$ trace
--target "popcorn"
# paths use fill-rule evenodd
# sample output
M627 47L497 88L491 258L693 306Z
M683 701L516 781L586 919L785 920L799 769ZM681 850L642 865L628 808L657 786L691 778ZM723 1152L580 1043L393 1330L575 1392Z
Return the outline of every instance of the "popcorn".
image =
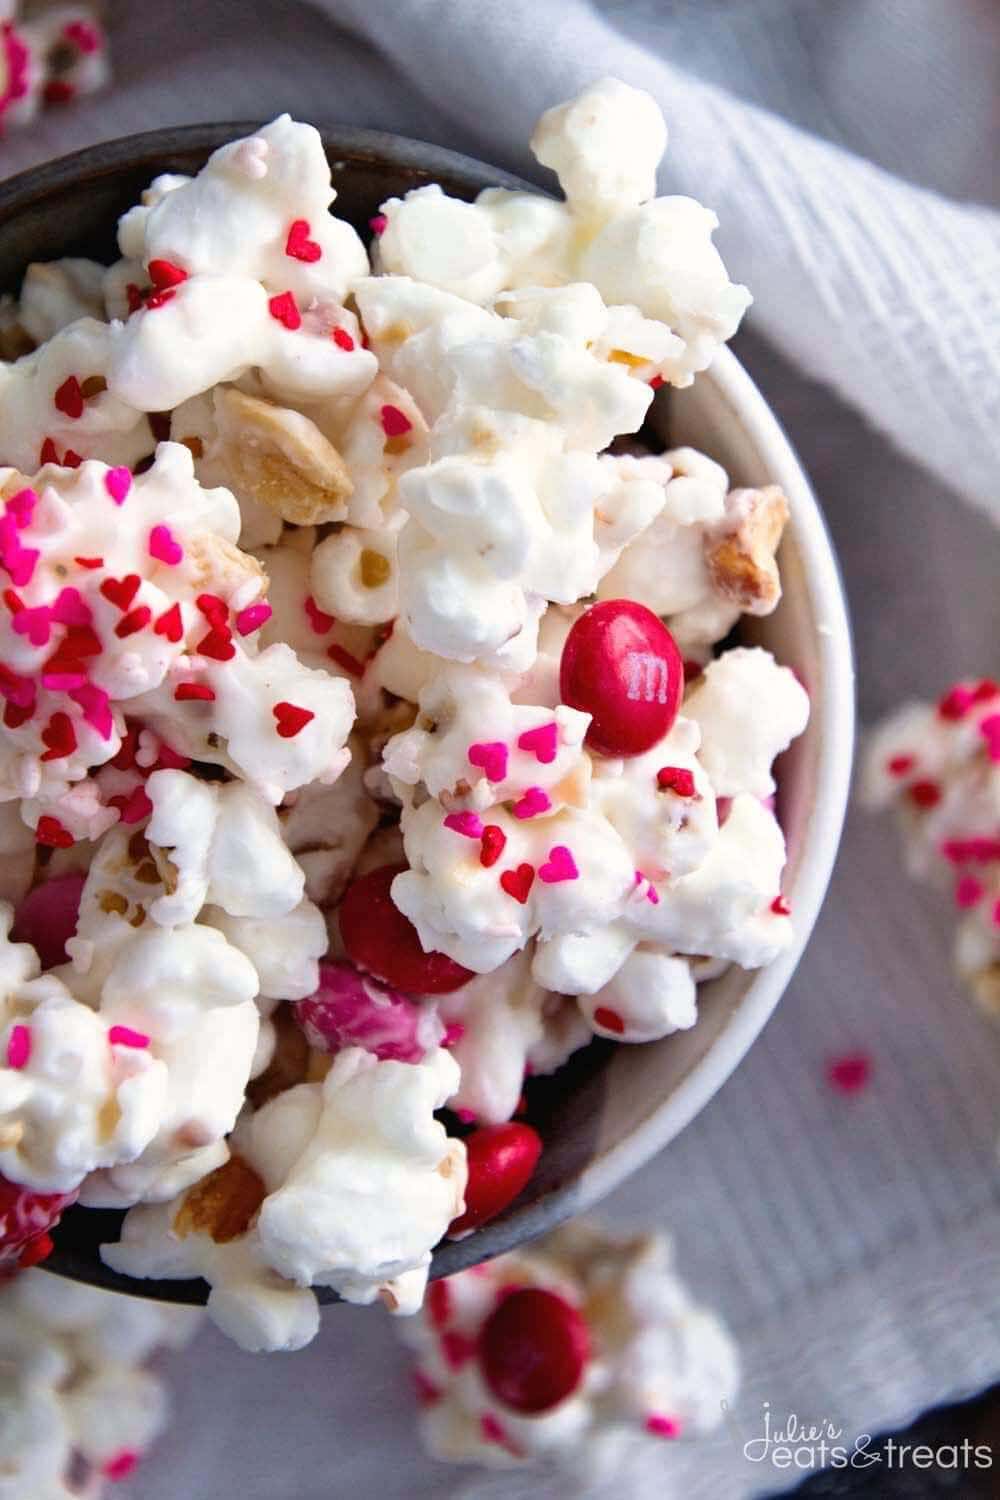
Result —
M591 1038L591 1030L570 1000L542 988L531 975L531 947L515 954L495 972L474 979L461 988L439 998L439 1015L455 1039L448 1044L461 1073L460 1085L450 1104L454 1110L465 1112L484 1124L499 1124L512 1118L517 1109L526 1075L551 1074Z
M700 757L717 796L735 796L743 792L765 799L776 790L771 770L772 761L805 729L809 712L809 696L789 668L777 666L771 654L759 648L735 648L710 663L694 685L685 702L685 712L703 731Z
M108 325L85 316L61 329L34 351L10 364L0 364L0 461L30 476L47 463L76 466L80 459L98 456L110 465L131 467L152 451L154 444L148 421L134 405L111 390L109 376L114 337Z
M988 1014L1000 1014L1000 877L995 873L1000 856L1000 687L991 679L959 680L935 705L914 702L901 706L869 735L863 775L863 797L870 807L894 807L902 829L904 862L910 874L949 889L961 915L955 941L955 965L977 1002Z
M354 280L368 271L366 253L354 229L327 212L335 195L320 136L312 127L292 122L286 114L255 135L219 148L196 178L180 182L127 215L119 245L127 258L147 266L154 290L114 332L109 386L140 411L166 411L222 382L234 381L251 369L257 369L269 393L284 401L360 395L376 374L376 359L351 338L337 342L334 331L350 327L342 303Z
M0 972L3 976L3 998L0 1017L0 1109L0 1174L42 1192L74 1192L88 1171L137 1158L156 1132L166 1095L167 1067L146 1049L116 1043L109 1020L77 1002L55 975L39 975L37 957L28 945L10 945L7 935L13 913L5 903L0 909Z
M579 1220L526 1251L517 1251L434 1284L426 1312L399 1330L416 1358L417 1387L422 1406L421 1437L433 1457L503 1468L524 1464L547 1465L593 1479L594 1472L621 1475L623 1460L638 1447L665 1438L684 1440L713 1430L736 1391L739 1379L737 1350L718 1317L694 1302L673 1269L669 1244L663 1236L617 1237ZM531 1294L532 1311L511 1354L532 1384L530 1406L511 1404L523 1395L514 1365L502 1371L491 1362L491 1332L511 1297ZM565 1335L558 1337L559 1358L547 1358L556 1323L576 1328L577 1364L571 1370Z
M373 275L356 231L331 215L332 175L317 131L284 117L215 153L198 176L159 175L120 221L118 265L68 260L32 267L18 300L0 304L0 523L0 850L26 945L0 940L0 1165L14 1192L130 1211L106 1263L132 1276L207 1279L213 1319L247 1349L301 1348L319 1326L313 1284L406 1313L420 1305L434 1243L484 1220L482 1141L532 1130L512 1120L527 1075L554 1071L593 1036L648 1041L695 1023L696 984L731 962L765 964L791 942L781 830L768 806L772 760L805 725L807 695L765 652L736 649L711 662L681 704L682 652L703 664L742 613L766 614L781 598L776 552L789 507L777 487L734 491L720 466L688 448L654 456L632 441L664 379L684 386L734 328L746 300L711 247L712 216L689 200L652 197L667 131L649 96L607 79L542 117L533 148L560 175L566 201L492 189L466 205L430 185L387 204ZM620 670L617 738L603 726L603 697L568 679L583 616L609 631L627 617L670 655L669 685ZM121 1376L81 1380L76 1421L97 1434ZM546 1447L591 1431L590 1394L544 1427ZM446 1104L485 1125L470 1141L473 1178L466 1205L467 1151L433 1116ZM992 963L992 935L970 903L963 950L978 969ZM512 1453L518 1445L486 1410L475 1441ZM64 1485L59 1461L39 1485Z
M555 168L567 200L563 205L495 189L481 193L474 206L456 202L434 188L422 188L381 205L386 224L379 241L379 266L398 276L409 276L471 301L489 303L504 289L591 283L608 304L635 305L645 319L662 324L670 340L642 373L683 387L709 365L717 347L731 337L751 299L745 287L732 284L711 239L718 219L693 199L677 196L654 198L656 166L666 144L666 130L657 105L647 93L606 78L541 117L531 147L540 164Z
M463 1207L464 1149L431 1117L457 1085L457 1067L447 1054L437 1049L421 1065L382 1061L356 1047L337 1056L323 1084L302 1084L277 1097L242 1123L233 1141L240 1155L180 1203L132 1210L126 1218L120 1244L102 1247L103 1258L114 1268L139 1276L203 1275L212 1284L208 1313L245 1348L297 1348L314 1336L319 1323L310 1283L332 1286L350 1301L369 1302L381 1294L394 1311L409 1312L419 1305L432 1246Z
M80 319L104 320L103 285L106 268L93 261L80 258L65 258L50 262L36 262L29 265L25 273L20 295L19 321L36 346L41 344Z
M459 1071L448 1054L438 1049L419 1065L380 1060L354 1047L338 1055L322 1086L322 1109L312 1140L296 1161L282 1186L264 1199L257 1228L264 1255L278 1272L301 1285L316 1283L332 1286L350 1301L370 1302L387 1283L401 1313L418 1307L422 1288L414 1275L430 1265L430 1250L462 1208L465 1177L464 1148L430 1117L454 1093ZM391 1285L407 1274L406 1298Z
M0 1380L0 1440L5 1462L0 1478L0 1495L15 1500L102 1494L104 1478L123 1478L134 1469L165 1426L169 1404L163 1381L142 1366L160 1346L180 1348L190 1341L201 1322L201 1311L135 1300L31 1270L0 1287L0 1361L7 1372Z
M10 0L0 8L0 125L29 125L44 105L64 103L102 88L109 78L106 41L98 21L98 6L87 4L51 5L39 8L28 6L28 16L21 18L16 0Z

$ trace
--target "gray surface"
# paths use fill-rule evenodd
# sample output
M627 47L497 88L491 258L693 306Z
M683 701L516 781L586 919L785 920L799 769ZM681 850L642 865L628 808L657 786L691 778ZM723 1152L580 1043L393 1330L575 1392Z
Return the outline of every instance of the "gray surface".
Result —
M748 1380L736 1427L686 1461L668 1449L603 1493L663 1500L672 1475L687 1499L728 1500L777 1487L783 1476L741 1462L740 1441L759 1432L759 1405L877 1427L1000 1372L1000 1218L993 1142L1000 1126L1000 1036L977 1017L949 974L950 912L902 880L892 828L853 811L829 901L804 962L776 1017L737 1074L673 1147L605 1205L613 1223L669 1222L689 1278L725 1312L744 1340ZM997 43L996 9L972 0L949 0L947 25L926 41L941 0L871 0L666 3L606 6L639 38L818 129L930 184L988 201L995 193L982 106ZM475 1496L532 1494L514 1480L499 1487L431 1465L417 1450L406 1379L389 1320L378 1311L331 1309L318 1342L297 1356L251 1359L210 1332L173 1366L177 1424L121 1500L327 1500L367 1493L392 1500L448 1495L464 1483ZM984 518L888 449L857 417L747 336L737 349L782 416L824 503L843 562L856 627L861 719L869 720L910 693L933 696L952 675L997 667L997 536ZM157 8L117 5L121 81L115 98L51 117L34 137L0 143L3 171L107 135L179 121L294 112L392 128L474 150L502 133L493 122L449 120L450 99L436 100L302 4L177 3ZM877 1069L870 1091L850 1101L828 1093L822 1073L830 1053L870 1049ZM366 12L392 41L393 8L371 2ZM462 5L437 10L462 23Z

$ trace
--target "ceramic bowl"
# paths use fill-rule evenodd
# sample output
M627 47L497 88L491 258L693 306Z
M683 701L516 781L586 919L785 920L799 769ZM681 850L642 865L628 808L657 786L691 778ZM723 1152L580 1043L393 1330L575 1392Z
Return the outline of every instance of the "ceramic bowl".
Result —
M553 1077L528 1083L528 1116L546 1141L539 1169L522 1196L503 1215L460 1242L443 1244L435 1254L434 1274L448 1274L531 1238L599 1200L669 1143L724 1083L763 1027L789 982L817 916L836 854L848 792L854 705L851 647L843 592L825 523L796 455L763 397L732 353L722 349L712 368L684 392L660 393L653 421L668 444L691 443L724 464L737 485L780 484L789 499L792 517L779 555L785 594L778 610L747 633L796 670L811 694L812 712L808 729L780 763L778 808L790 851L785 886L795 916L795 943L771 967L750 974L733 968L700 990L700 1019L694 1028L652 1044L629 1046L596 1041ZM225 124L159 131L102 144L28 172L0 185L0 290L15 290L27 263L73 254L113 260L115 221L160 171L195 173L215 146L253 130L253 125ZM368 221L384 199L432 181L467 199L488 185L524 186L500 171L448 151L385 134L337 127L323 133L339 197L335 209L368 236ZM64 1217L49 1266L54 1271L137 1294L187 1302L205 1300L204 1282L137 1282L110 1272L98 1259L98 1244L117 1238L119 1214L76 1208Z

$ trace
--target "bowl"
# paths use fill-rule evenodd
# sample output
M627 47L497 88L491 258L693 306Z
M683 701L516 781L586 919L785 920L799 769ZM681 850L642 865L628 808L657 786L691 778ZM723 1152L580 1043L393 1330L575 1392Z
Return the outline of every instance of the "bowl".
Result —
M788 842L789 861L784 888L795 913L795 943L770 966L752 974L733 968L701 988L698 1025L655 1043L631 1046L595 1041L552 1077L532 1079L527 1086L528 1117L546 1142L536 1175L517 1201L496 1219L461 1241L443 1243L434 1254L433 1275L445 1275L510 1249L595 1203L669 1143L723 1084L764 1026L789 982L817 916L836 855L848 793L854 722L852 654L846 608L833 550L819 507L789 442L758 389L732 353L726 348L687 391L659 393L651 421L667 443L699 446L724 465L737 485L779 484L789 499L791 519L779 554L785 594L777 611L743 633L796 670L812 696L809 728L782 759L779 770L779 812ZM157 131L101 144L27 172L0 185L0 291L14 291L28 262L81 253L106 262L116 257L114 233L117 218L160 171L194 173L217 146L257 128L250 123L207 125ZM381 133L337 126L323 133L338 195L336 210L367 235L367 223L385 199L432 181L467 199L489 185L524 187L518 179L447 150ZM99 1261L98 1246L117 1237L121 1214L76 1208L64 1215L49 1270L121 1291L179 1302L203 1302L209 1290L203 1281L137 1281L113 1272ZM337 1300L320 1289L320 1301Z

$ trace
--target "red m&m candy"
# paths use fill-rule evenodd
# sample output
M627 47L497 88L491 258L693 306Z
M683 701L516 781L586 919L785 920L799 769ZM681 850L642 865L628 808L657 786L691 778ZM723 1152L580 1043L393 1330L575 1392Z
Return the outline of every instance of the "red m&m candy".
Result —
M574 1392L581 1383L591 1352L588 1327L580 1311L560 1295L542 1288L523 1288L506 1296L484 1324L479 1336L477 1353L483 1379L497 1400L519 1413L534 1415L552 1409Z
M351 884L345 894L339 910L341 936L349 956L357 966L389 985L409 995L426 995L446 993L457 989L474 977L473 973L440 952L424 952L415 926L392 902L390 890L394 878L406 869L406 865L386 865L361 876Z
M584 742L597 753L613 757L640 755L658 743L669 731L677 717L684 686L683 661L671 634L655 614L643 605L627 600L611 600L592 605L574 624L564 644L560 668L560 696L563 703L593 716Z
M465 1211L450 1225L449 1234L452 1238L460 1237L496 1216L515 1199L531 1178L542 1150L542 1140L531 1126L518 1122L480 1127L466 1138L468 1178L465 1194Z

